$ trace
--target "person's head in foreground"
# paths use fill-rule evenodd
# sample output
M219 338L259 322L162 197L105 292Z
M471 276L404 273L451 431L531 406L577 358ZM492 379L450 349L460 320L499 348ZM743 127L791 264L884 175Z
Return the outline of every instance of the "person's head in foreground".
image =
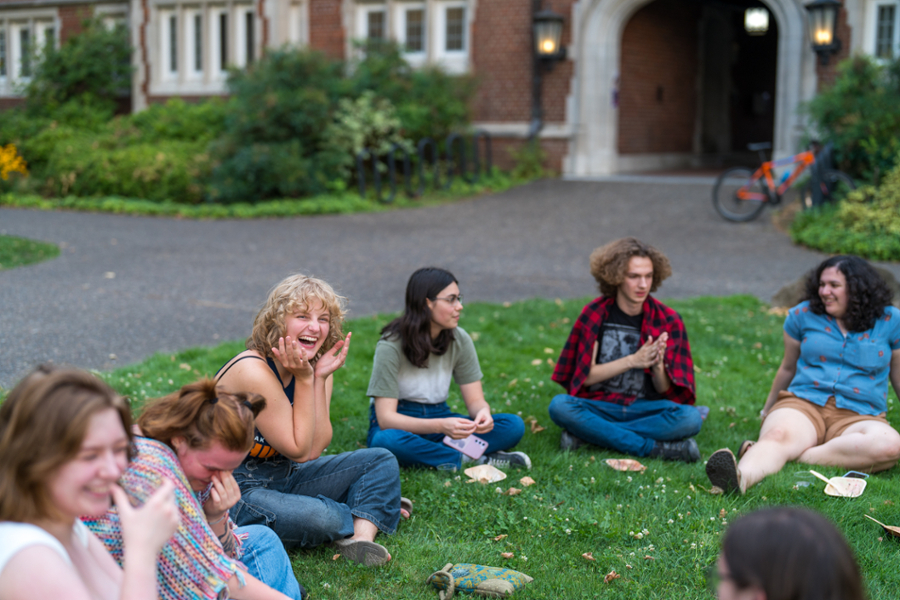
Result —
M250 336L246 343L246 347L257 352L264 357L275 357L271 349L279 347L279 338L292 337L310 359L316 358L333 347L343 336L342 329L345 312L344 308L345 298L336 294L332 287L322 280L300 274L288 277L279 283L270 293L263 307L256 316Z
M103 514L110 507L112 490L128 463L131 440L131 415L125 400L95 376L82 371L41 366L23 379L11 392L0 408L0 507L0 520L38 524L67 523L69 528L78 516Z
M174 450L193 491L200 492L209 487L215 477L221 477L222 472L229 473L239 466L253 445L254 433L254 419L265 406L266 402L261 395L241 392L231 393L216 389L215 380L206 378L186 385L176 392L152 401L145 407L138 420L142 435L163 442Z
M644 302L649 294L656 291L664 280L672 274L670 263L666 256L657 249L634 238L630 237L616 240L594 250L590 257L590 271L598 284L601 294L608 297L615 297L620 305L624 302L640 305Z
M886 307L891 304L893 294L883 279L869 263L861 258L851 255L840 255L828 258L809 274L806 282L805 297L810 303L810 310L817 315L827 314L843 323L848 331L866 331L874 326L876 320L882 316Z
M729 526L722 543L722 550L709 583L717 582L716 594L719 600L866 600L858 565L846 541L834 525L823 516L810 510L793 507L776 507L755 511L739 518Z

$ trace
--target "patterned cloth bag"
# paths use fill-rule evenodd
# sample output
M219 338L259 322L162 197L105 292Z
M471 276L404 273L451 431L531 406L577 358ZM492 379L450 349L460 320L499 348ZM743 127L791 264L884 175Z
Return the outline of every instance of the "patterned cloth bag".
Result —
M448 563L443 568L429 576L426 582L438 590L440 600L446 600L452 597L456 591L479 594L487 597L504 598L533 581L532 577L517 571L503 568L463 563L456 564Z

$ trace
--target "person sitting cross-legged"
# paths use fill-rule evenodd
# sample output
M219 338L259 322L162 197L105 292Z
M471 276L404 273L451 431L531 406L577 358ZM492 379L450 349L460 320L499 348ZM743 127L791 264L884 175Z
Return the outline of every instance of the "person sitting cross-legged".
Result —
M669 261L660 251L634 238L622 238L597 249L590 255L591 273L597 279L602 296L587 304L575 323L551 378L568 391L554 398L549 407L550 418L562 428L561 450L574 450L585 442L631 455L694 462L700 458L697 442L691 438L699 432L702 424L701 413L694 407L695 389L692 358L684 323L676 312L650 296L671 273Z

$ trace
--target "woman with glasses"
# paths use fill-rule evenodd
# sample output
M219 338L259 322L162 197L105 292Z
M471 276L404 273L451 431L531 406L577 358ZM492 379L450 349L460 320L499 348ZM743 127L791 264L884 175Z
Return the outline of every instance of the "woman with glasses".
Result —
M333 439L330 412L334 374L346 361L351 335L343 336L344 300L324 281L298 274L285 279L274 288L258 314L244 351L227 362L216 376L220 386L228 391L261 394L266 400L266 407L257 415L255 441L248 457L233 473L242 495L230 513L237 526L260 524L272 527L287 548L312 548L330 542L343 558L368 566L383 565L392 558L385 547L373 541L379 531L390 535L396 530L401 514L399 469L395 457L384 449L371 448L338 454L322 455Z
M520 417L510 414L492 414L482 389L482 374L472 339L458 324L463 306L458 281L450 272L439 268L421 268L413 273L407 284L404 313L386 326L376 347L372 374L367 394L371 399L368 444L369 448L386 448L394 454L401 465L455 468L473 460L455 448L443 443L445 436L461 441L473 435L488 443L484 455L475 462L504 467L531 467L531 460L522 452L506 452L520 441L524 433L524 423ZM451 378L458 384L468 415L454 413L447 405Z
M728 529L723 540L721 553L715 566L710 568L709 585L720 600L862 600L866 598L858 565L845 539L833 524L821 515L810 510L793 507L766 508L738 518Z

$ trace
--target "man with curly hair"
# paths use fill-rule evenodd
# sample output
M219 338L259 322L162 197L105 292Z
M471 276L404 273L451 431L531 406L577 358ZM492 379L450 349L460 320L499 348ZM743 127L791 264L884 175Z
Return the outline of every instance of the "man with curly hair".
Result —
M560 446L564 450L573 450L588 443L640 457L647 456L687 462L697 461L701 457L694 437L702 426L701 413L694 407L695 391L692 359L684 323L676 312L650 296L671 273L670 261L658 250L634 238L623 238L596 249L590 257L591 272L598 283L602 295L587 305L574 325L553 374L553 380L564 387L568 393L555 396L549 407L550 418L563 429Z

